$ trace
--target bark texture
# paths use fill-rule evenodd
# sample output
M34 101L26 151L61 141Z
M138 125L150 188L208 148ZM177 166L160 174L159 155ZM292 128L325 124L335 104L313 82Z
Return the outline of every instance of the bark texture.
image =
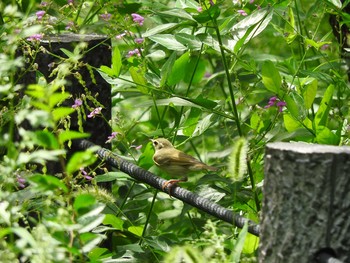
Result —
M265 167L264 198L263 202L260 238L259 262L281 262L285 263L292 262L304 263L315 262L315 254L321 249L328 248L333 250L338 258L344 262L350 262L350 178L349 174L350 168L350 147L341 147L300 143L273 143L266 146Z

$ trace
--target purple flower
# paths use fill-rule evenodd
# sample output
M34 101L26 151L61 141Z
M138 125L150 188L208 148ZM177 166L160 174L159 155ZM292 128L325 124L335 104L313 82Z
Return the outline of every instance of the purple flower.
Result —
M131 145L130 148L135 148L136 150L140 150L142 147L142 145Z
M111 14L107 13L103 14L100 15L101 19L102 19L106 21L110 20L111 16Z
M322 50L326 50L329 49L330 45L329 44L326 44L322 45L320 49Z
M281 112L282 112L284 106L286 106L286 102L282 101L278 101L280 102L277 102L276 106L278 107L280 113Z
M202 12L203 10L203 9L200 5L197 9L198 12Z
M67 0L68 5L69 4L73 4L73 0Z
M92 177L88 175L88 173L83 169L85 168L81 167L80 170L85 179L90 180L92 180Z
M38 20L42 20L42 19L46 12L42 10L41 11L37 11L36 14Z
M279 107L278 108L279 112L282 112L284 106L286 106L286 102L282 101L281 101L275 96L274 96L270 98L268 104L264 107L265 109L275 106Z
M144 17L141 16L141 15L134 13L131 14L131 15L133 19L134 22L140 24L138 25L142 26L144 22Z
M108 140L104 143L111 143L114 138L116 138L116 136L120 133L116 132L112 132L112 133L109 137L108 135Z
M249 3L249 4L253 4L254 2L254 0L250 0Z
M92 118L101 113L102 107L97 107L99 108L96 108L86 117L91 118Z
M245 16L249 15L244 11L246 10L239 10L237 11L240 15Z
M39 41L43 38L43 34L35 34L27 38L27 40L32 42Z
M213 75L209 72L205 72L204 77L207 78L211 77Z
M122 39L126 34L127 33L122 33L118 35L117 34L116 39Z
M40 5L40 7L44 7L48 6L48 3L46 2L41 2Z
M26 180L24 178L19 175L17 175L17 182L19 187L21 188L25 188L25 186Z
M143 38L136 38L134 39L135 43L140 44L141 44L145 41L144 40Z
M82 100L80 99L75 99L74 104L73 103L72 108L75 108L73 109L77 108L82 105Z
M209 0L210 5L213 6L215 5L213 1L214 0Z
M73 21L69 21L66 26L65 28L66 30L70 30L71 29L75 26Z
M128 52L127 57L131 57L135 55L139 57L141 56L140 49L136 49L138 48L135 49ZM142 48L141 51L143 50Z

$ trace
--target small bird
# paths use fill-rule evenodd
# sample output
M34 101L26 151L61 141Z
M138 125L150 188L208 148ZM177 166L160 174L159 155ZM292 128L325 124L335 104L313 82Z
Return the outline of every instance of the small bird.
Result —
M187 176L190 172L207 170L208 171L216 171L217 168L208 165L185 153L181 151L176 149L171 143L171 142L164 138L159 138L151 140L153 144L155 151L153 158L154 163L161 169L173 176L182 176L182 179L175 179L169 180L164 183L162 187L163 190L168 187L179 182L183 182L187 181Z

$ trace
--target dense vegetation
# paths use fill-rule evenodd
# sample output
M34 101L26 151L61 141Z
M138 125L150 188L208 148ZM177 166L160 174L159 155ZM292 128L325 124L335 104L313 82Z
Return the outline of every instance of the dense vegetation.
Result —
M347 37L337 24L347 27L350 17L343 9L349 1L329 0L316 1L288 0L197 1L192 0L160 1L49 0L44 2L32 0L15 1L5 0L0 3L0 187L0 262L257 262L258 238L229 224L218 220L144 184L132 180L128 175L112 170L99 174L90 165L97 159L92 151L81 151L66 159L65 151L73 139L88 137L81 128L77 131L71 131L71 114L78 114L79 125L95 117L109 123L113 132L105 141L111 144L114 152L159 175L167 177L153 165L151 138L166 137L180 149L220 169L218 173L192 175L184 187L258 222L262 196L264 147L270 141L302 141L322 144L349 145L349 95L346 58ZM68 32L82 34L102 34L111 40L111 64L95 68L80 62L87 52L87 44L79 43L73 51L63 50L65 56L58 57L56 65L50 65L52 82L37 70L36 57L41 52L48 52L41 48L40 40L50 35ZM81 67L88 67L92 76L99 75L110 84L113 98L112 120L103 120L101 110L107 110L86 90L82 89L82 96L73 98L66 89L68 76L73 76L84 86L84 79L77 73ZM18 81L26 72L36 72L36 84L25 85ZM59 174L48 174L47 163L58 159L63 171ZM113 183L110 192L98 185L106 182ZM76 102L69 108L63 102L71 98Z

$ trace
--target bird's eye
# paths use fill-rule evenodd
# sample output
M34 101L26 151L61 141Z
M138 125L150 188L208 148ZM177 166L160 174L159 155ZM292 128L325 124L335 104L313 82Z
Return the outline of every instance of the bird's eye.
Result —
M157 141L153 141L153 145L156 146L158 145L158 142Z

